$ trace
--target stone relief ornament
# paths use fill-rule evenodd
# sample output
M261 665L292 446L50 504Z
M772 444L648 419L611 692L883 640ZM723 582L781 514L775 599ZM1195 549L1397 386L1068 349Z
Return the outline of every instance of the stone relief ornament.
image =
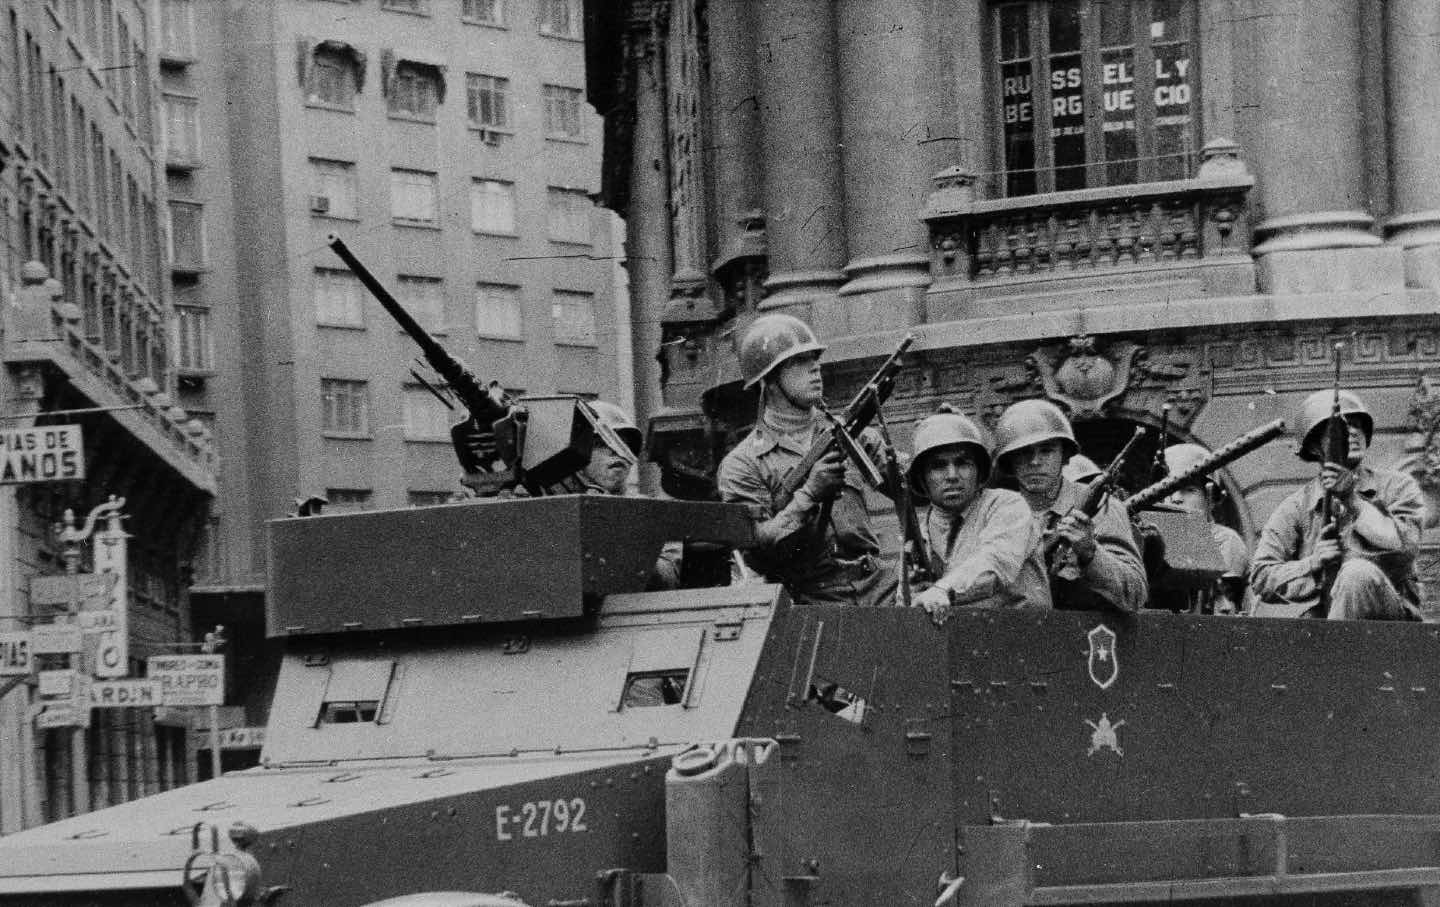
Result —
M1058 365L1044 348L1038 349L1027 358L1027 363L1036 371L1047 397L1065 407L1073 418L1098 417L1108 403L1125 392L1130 381L1133 362L1141 347L1133 342L1123 341L1113 344L1106 355L1100 354L1093 337L1081 335L1068 340L1068 354L1062 352Z

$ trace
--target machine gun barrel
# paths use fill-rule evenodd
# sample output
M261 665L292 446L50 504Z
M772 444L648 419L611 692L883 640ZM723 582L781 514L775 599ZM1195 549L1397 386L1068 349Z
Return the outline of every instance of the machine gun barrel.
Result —
M1137 492L1125 501L1126 508L1132 515L1157 502L1162 500L1178 488L1191 484L1198 478L1204 477L1255 450L1284 433L1286 426L1283 420L1277 419L1241 435L1189 468L1174 474Z
M349 268L407 334L419 345L427 361L444 380L483 429L489 430L494 421L506 415L506 409L491 398L485 389L469 370L415 321L411 315L358 259L338 236L331 234L326 243Z
M875 417L879 408L891 394L895 379L900 370L902 357L916 339L914 334L907 334L894 351L851 401L838 425L832 423L812 445L803 458L785 475L775 508L779 510L786 506L806 480L811 470L824 456L842 443L835 433L841 430L856 439Z

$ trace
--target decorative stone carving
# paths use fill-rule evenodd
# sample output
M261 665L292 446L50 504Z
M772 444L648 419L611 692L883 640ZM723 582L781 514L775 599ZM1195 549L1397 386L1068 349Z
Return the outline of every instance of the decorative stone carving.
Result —
M1418 380L1407 411L1408 426L1414 434L1408 447L1405 469L1416 478L1429 497L1434 496L1440 499L1440 390L1428 375L1422 374ZM1431 507L1431 511L1436 513L1436 518L1440 521L1440 512Z
M1107 404L1125 392L1130 380L1132 364L1141 347L1131 341L1121 341L1112 345L1107 356L1100 355L1093 337L1082 335L1068 340L1068 355L1063 353L1057 363L1044 348L1038 349L1025 360L1036 370L1047 397L1068 409L1072 418L1099 418Z

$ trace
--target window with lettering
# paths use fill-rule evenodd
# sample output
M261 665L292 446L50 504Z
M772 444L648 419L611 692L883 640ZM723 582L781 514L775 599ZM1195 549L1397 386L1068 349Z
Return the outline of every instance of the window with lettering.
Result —
M1030 0L996 3L991 9L996 91L1005 194L1011 196L1192 177L1198 157L1199 69L1195 36L1195 2L1188 0Z

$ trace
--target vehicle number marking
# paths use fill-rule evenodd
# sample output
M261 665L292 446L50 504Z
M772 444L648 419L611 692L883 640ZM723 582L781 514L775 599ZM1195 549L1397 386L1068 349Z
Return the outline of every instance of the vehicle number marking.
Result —
M589 831L585 820L586 804L583 798L528 801L516 807L501 805L495 808L495 825L497 840L504 841L513 840L516 836L530 838L570 832L577 833Z

